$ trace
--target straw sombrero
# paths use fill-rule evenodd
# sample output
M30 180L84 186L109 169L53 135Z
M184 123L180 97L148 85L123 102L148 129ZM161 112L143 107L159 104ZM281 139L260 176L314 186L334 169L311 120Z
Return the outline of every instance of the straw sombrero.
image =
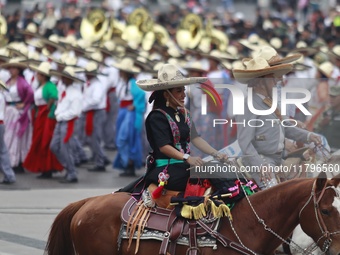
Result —
M188 78L184 77L180 70L176 65L170 64L165 64L158 70L158 79L142 80L137 80L137 85L142 89L146 91L151 91L164 90L173 88L180 87L187 85L201 83L205 82L208 79L205 77L190 77Z
M116 47L116 45L114 41L106 41L100 46L96 48L100 49L98 50L105 54L109 55L113 55Z
M302 41L300 41L296 44L296 48L291 52L297 53L295 52L300 53L304 53L308 56L315 54L317 51L317 49L312 47L309 47L306 42Z
M90 49L91 45L91 42L87 40L80 38L82 39L79 39L75 42L72 44L68 46L70 50L72 50L82 53L86 53L89 47Z
M245 68L243 69L233 69L232 71L235 78L235 79L241 83L247 83L251 80L257 78L270 74L272 74L276 77L281 77L292 70L293 66L292 64L283 64L272 66L270 66L268 62L263 58L259 57L256 57L245 63L244 62Z
M265 59L269 64L271 66L275 66L275 65L291 63L301 58L303 56L300 54L292 54L285 57L281 57L273 47L269 46L262 46L258 51L254 52L253 57L254 58L260 57ZM247 58L242 60L243 62L247 62L251 60L252 59Z
M128 58L123 58L120 62L116 63L113 64L114 67L120 70L131 73L137 73L141 71L141 69L135 66L133 60L134 59L126 57Z
M9 90L5 83L4 82L0 80L0 88L2 88L6 90L7 92Z
M8 61L10 57L9 55L10 55L9 51L5 48L0 48L0 60L5 61L3 62L7 62Z
M76 69L75 72L78 73L85 73L85 75L90 75L94 76L101 75L106 75L100 72L99 71L99 67L98 63L97 63L93 61L89 61L83 69L78 71Z
M56 48L61 51L64 51L65 49L61 44L59 41L59 37L55 34L52 34L48 39L44 38L41 39L43 44L46 46L47 45L49 45L55 48Z
M22 69L26 69L27 68L27 64L23 63L22 61L26 59L22 57L15 57L17 58L13 58L8 61L10 62L5 63L0 66L0 68L5 68L7 69L13 67Z
M24 42L11 42L7 47L7 49L11 52L9 53L13 56L26 57L28 53L28 49Z
M319 65L316 65L317 69L324 75L328 78L332 78L332 74L334 70L334 66L331 62L327 61Z
M328 53L330 56L334 58L334 57L338 59L340 59L340 45L335 45Z
M40 57L40 54L38 52L34 51L29 51L27 56L25 57L28 58L23 60L20 62L33 64L35 65L39 65L42 61Z
M185 70L189 71L193 71L203 73L207 72L206 68L205 70L201 62L199 61L195 61L187 63L184 67Z
M36 24L32 22L30 23L29 23L25 29L21 30L19 30L19 34L20 33L24 35L27 35L35 37L42 37L39 34L38 28Z
M84 81L76 77L76 71L73 67L69 66L66 66L62 71L52 70L50 70L50 74L51 76L64 77L73 80L75 82L84 83Z
M46 76L48 77L52 76L50 74L51 64L48 62L42 62L38 65L40 66L33 65L29 65L29 68L34 71L41 74Z

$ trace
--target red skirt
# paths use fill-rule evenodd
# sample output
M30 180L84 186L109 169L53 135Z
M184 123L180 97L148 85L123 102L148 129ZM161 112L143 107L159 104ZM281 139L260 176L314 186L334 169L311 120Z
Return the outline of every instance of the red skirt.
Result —
M42 106L39 106L34 122L33 131L32 144L29 151L23 164L24 168L31 172L38 173L46 172L52 170L63 171L63 166L59 162L54 154L50 151L50 143L52 139L54 130L56 124L56 120L48 118L48 113L49 111L46 105Z

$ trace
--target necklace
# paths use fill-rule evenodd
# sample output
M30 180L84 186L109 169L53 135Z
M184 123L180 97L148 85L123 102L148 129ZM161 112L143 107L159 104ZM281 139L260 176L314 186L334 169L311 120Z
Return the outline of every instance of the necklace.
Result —
M175 118L177 122L180 122L180 118L179 113L177 110L175 113Z

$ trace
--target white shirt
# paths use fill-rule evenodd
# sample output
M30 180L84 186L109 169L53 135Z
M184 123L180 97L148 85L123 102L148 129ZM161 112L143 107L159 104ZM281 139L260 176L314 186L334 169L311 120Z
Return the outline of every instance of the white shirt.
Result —
M111 57L107 57L106 59L105 57L104 63L107 65L103 67L102 72L106 75L108 82L109 89L111 88L115 88L117 85L119 78L119 70L111 65L115 63L115 62L113 58Z
M35 72L30 69L25 69L23 73L26 80L31 86L34 92L39 86L39 83L36 77L35 76Z
M127 84L123 79L119 79L119 81L116 88L116 94L119 101L127 100L133 100L133 98L130 92L131 88L129 81Z
M35 105L38 106L47 105L47 102L44 100L42 92L43 92L43 86L39 86L41 87L38 87L36 91L34 93L34 97Z
M3 121L4 119L5 111L6 103L4 94L2 89L0 89L0 120Z
M14 84L9 86L8 85L9 91L10 92L5 92L5 97L7 102L20 102L21 100L20 95L19 97L18 89L16 84Z
M88 86L86 82L84 85L83 97L82 108L82 112L86 112L90 110L94 110L105 109L106 107L106 96L107 98L106 91L106 86L103 86L98 78L96 78L96 77L89 81L90 85Z
M59 122L60 121L68 121L75 118L80 116L82 109L82 95L78 88L74 85L72 84L64 89L61 94L58 101L57 107L55 111L56 120ZM66 92L65 96L63 99L61 95L64 91Z

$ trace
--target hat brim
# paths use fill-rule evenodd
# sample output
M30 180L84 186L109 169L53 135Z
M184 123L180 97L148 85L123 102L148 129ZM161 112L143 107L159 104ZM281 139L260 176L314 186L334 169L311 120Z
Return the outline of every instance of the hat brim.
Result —
M28 66L27 64L19 62L20 63L6 63L1 65L0 68L5 68L7 69L13 67L22 69L26 69Z
M204 77L191 77L189 78L185 78L178 80L163 82L161 82L157 79L143 80L139 80L136 82L137 84L142 90L147 91L154 91L170 89L183 86L206 82L208 78Z
M47 45L49 45L58 49L62 51L65 51L65 48L60 44L58 44L47 39L43 38L41 40L44 45L44 47Z
M205 73L208 71L203 69L191 67L184 67L185 70L190 71L196 72Z
M236 80L240 82L245 84L249 82L250 80L264 76L270 74L274 74L275 77L280 77L288 73L293 70L293 65L291 64L283 64L281 65L271 66L267 68L258 70L249 70L235 69L233 70L233 74Z
M83 83L86 82L82 80L73 76L66 72L62 71L61 72L56 70L51 70L50 73L51 76L63 77L73 80L75 82Z
M46 76L49 77L51 77L51 75L48 71L48 73L43 71L38 68L40 66L30 65L29 66L29 67L31 70Z
M6 90L7 91L9 91L8 87L6 85L3 81L0 81L0 88L2 88Z
M317 53L318 50L314 48L310 47L305 47L301 48L297 48L291 51L293 53L304 53L304 52L309 56L314 54Z
M37 38L43 38L43 36L38 33L38 31L35 33L30 32L25 30L19 30L18 32L23 35L26 35L31 36Z
M302 55L300 54L295 54L290 56L289 56L272 61L267 61L270 66L272 66L284 64L288 64L292 62L296 61L302 57ZM245 63L251 60L251 58L245 58L241 61L244 63Z
M120 65L120 63L114 63L116 64L112 64L112 66L122 71L128 72L129 73L133 73L135 74L141 72L141 69L136 67L128 68L125 66Z

